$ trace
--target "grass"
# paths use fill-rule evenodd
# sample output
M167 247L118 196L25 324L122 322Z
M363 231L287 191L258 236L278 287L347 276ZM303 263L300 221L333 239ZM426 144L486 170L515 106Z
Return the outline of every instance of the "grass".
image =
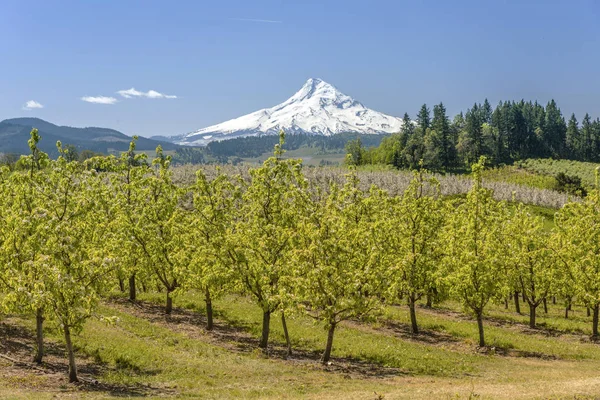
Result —
M561 305L551 305L547 317L540 309L539 318L541 329L531 330L525 326L526 316L504 309L503 305L490 305L485 323L487 339L497 351L481 355L474 346L477 333L476 322L460 311L460 305L446 301L441 307L431 310L420 307L417 312L422 334L415 336L408 334L408 312L405 306L388 307L376 323L349 322L342 325L335 336L332 366L321 366L317 360L324 345L326 333L323 328L304 316L288 316L288 323L296 355L289 360L282 358L283 335L277 315L272 320L272 338L274 346L268 356L256 350L261 322L261 312L248 298L229 296L215 301L217 324L214 333L203 330L203 304L200 298L189 292L177 297L175 314L167 319L160 311L164 296L143 293L141 306L134 306L117 297L101 307L100 314L119 317L115 325L92 319L75 339L79 363L83 365L82 374L91 374L103 383L99 386L77 386L53 383L54 377L25 370L16 375L10 365L0 363L0 398L50 398L59 397L96 398L142 396L153 398L168 396L195 398L282 398L347 399L444 398L563 398L590 398L600 391L600 379L596 376L600 361L600 346L585 340L591 325L584 309L574 308L574 319L564 320ZM31 335L34 321L12 318L4 322L24 326ZM50 341L62 347L61 336L49 329L47 333Z
M341 326L336 332L335 340L336 356L343 358L356 358L363 361L373 362L383 366L402 370L404 373L446 376L458 376L466 372L472 372L480 358L470 354L464 355L447 349L437 348L433 352L431 347L420 343L410 343L392 336L350 326L346 324ZM244 298L229 297L221 300L218 304L220 315L231 325L245 328L257 338L261 332L261 321L262 315L260 309L248 299ZM301 348L318 356L324 347L327 332L323 326L306 317L289 318L288 327L290 332L294 332L292 339L293 346ZM272 339L282 344L284 343L284 336L282 328L276 315L272 325ZM183 298L183 305L198 312L204 312L203 305ZM425 364L422 360L428 360Z
M485 170L482 176L484 180L512 183L536 188L554 190L556 183L556 179L552 176L545 175L514 165L510 165L497 168L492 168Z
M582 179L582 183L588 187L593 187L595 184L595 170L600 164L595 163L566 160L540 159L528 159L518 163L520 167L533 173L551 177L555 176L561 172L571 176L578 176Z

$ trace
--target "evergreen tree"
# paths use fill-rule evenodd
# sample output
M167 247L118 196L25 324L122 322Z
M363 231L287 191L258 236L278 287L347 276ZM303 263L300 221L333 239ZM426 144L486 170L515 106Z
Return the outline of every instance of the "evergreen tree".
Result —
M455 161L455 144L452 140L449 121L446 113L446 109L442 103L434 106L433 113L432 130L436 132L439 142L440 149L439 150L441 163L442 167L447 168L451 167Z
M594 154L594 141L591 118L588 113L586 113L582 122L581 130L580 134L581 138L581 156L584 161L591 161L596 158Z
M487 98L486 98L481 109L483 123L486 123L491 124L492 120L493 109L492 108Z
M469 164L476 161L480 156L484 154L484 144L482 130L482 122L480 109L479 105L475 103L472 109L468 110L465 116L465 127L459 138L459 151L464 162Z
M492 113L490 127L494 130L492 131L495 135L494 146L491 150L493 159L495 163L501 163L510 161L507 133L507 128L506 119L504 115L504 103L501 102Z
M428 128L430 127L431 123L430 111L427 106L426 104L423 104L417 116L417 125L421 130L422 134L425 134Z
M547 104L545 118L543 140L547 150L547 155L558 158L565 155L565 147L567 126L560 110L553 99Z
M413 122L410 118L408 114L409 113L405 113L403 117L403 122L401 130L401 132L407 136L409 136L414 133L415 127L415 126Z
M597 119L592 122L591 127L592 146L594 154L593 161L597 161L600 160L600 119L597 118Z
M568 153L570 157L577 159L581 157L582 153L582 148L579 128L577 119L573 113L569 120L566 135L566 144L568 149Z

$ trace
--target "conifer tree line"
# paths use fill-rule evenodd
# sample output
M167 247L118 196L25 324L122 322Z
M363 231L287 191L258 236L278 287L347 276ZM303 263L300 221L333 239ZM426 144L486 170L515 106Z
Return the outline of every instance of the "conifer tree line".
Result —
M60 156L54 161L36 147L41 137L33 129L29 143L31 154L21 157L17 170L0 169L1 212L0 229L0 298L4 313L28 315L36 320L37 343L34 358L38 363L44 360L44 326L55 327L64 335L70 382L78 380L74 340L89 318L98 317L98 304L120 289L134 302L139 291L159 290L164 296L166 315L171 314L180 291L200 293L206 304L206 330L213 330L213 299L228 293L250 297L264 314L259 348L267 349L273 316L281 318L289 354L293 351L285 318L306 314L325 328L322 361L327 363L332 355L336 330L343 321L375 318L389 305L407 305L413 334L419 334L417 302L422 301L430 307L450 297L460 302L479 326L478 346L485 346L485 313L490 303L522 295L530 309L530 327L536 327L536 309L552 295L593 309L592 338L598 338L598 314L600 301L599 220L600 193L595 188L584 200L567 204L556 213L556 230L546 231L541 218L530 215L525 207L494 200L491 191L480 184L485 157L473 164L473 185L466 198L449 200L440 195L439 183L421 167L403 194L391 195L382 187L360 188L358 175L351 168L344 184L320 185L309 182L304 175L301 160L283 159L283 133L272 157L250 171L249 179L221 173L209 178L200 168L192 185L175 185L169 158L157 147L156 157L149 163L145 154L135 154L135 139L122 156L98 156L82 162L68 160L68 150L56 143ZM107 323L118 323L110 317L103 317Z
M404 114L402 131L384 139L378 148L366 148L357 140L348 143L348 152L353 155L350 164L388 164L400 168L417 168L419 161L423 159L425 167L431 170L447 170L469 166L485 155L490 165L497 165L530 158L549 158L596 162L600 160L600 118L593 120L587 112L580 124L573 113L567 122L553 99L545 107L536 102L500 102L494 109L486 99L483 104L476 103L464 113L458 113L451 122L442 103L435 105L432 113L425 103L421 108L413 121L408 114Z

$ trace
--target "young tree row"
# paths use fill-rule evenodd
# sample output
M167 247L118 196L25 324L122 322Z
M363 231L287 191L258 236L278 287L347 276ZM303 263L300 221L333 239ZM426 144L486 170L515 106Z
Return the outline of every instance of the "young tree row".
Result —
M283 159L283 134L272 158L251 171L249 179L221 174L209 177L200 169L194 184L184 188L174 184L169 159L158 147L156 158L150 163L135 151L135 140L121 157L97 157L82 163L67 160L66 151L58 142L59 158L52 161L36 147L40 138L34 129L30 142L31 154L21 160L28 169L14 172L2 170L0 186L3 196L0 241L2 300L6 311L36 315L38 344L35 361L43 359L43 325L49 321L63 332L69 360L71 382L77 379L72 337L96 311L97 304L118 282L123 291L127 280L130 300L135 300L138 287L158 289L165 294L165 313L172 314L174 294L185 289L200 293L206 303L208 331L213 328L213 298L225 293L242 293L252 298L263 313L260 347L268 348L272 313L280 315L290 353L291 347L285 316L301 312L317 320L327 331L322 361L330 360L336 329L343 320L375 317L386 305L404 303L408 306L413 334L419 334L416 303L421 299L439 300L449 296L461 302L478 324L480 346L485 346L484 315L488 304L520 292L530 307L530 326L535 327L535 309L551 295L576 298L594 311L592 337L598 337L598 306L600 302L600 263L595 259L600 247L599 195L596 189L581 203L570 203L556 214L557 230L545 231L542 219L530 215L525 207L493 200L491 191L480 186L485 159L473 164L473 187L464 199L447 200L440 195L439 184L424 171L416 172L406 192L393 197L382 188L360 189L357 174L351 169L344 185L316 186L304 178L301 160Z

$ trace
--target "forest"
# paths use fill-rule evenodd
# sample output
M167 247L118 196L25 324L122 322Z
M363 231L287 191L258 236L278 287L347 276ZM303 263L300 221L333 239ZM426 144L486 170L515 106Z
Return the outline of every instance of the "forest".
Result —
M418 303L423 300L427 308L450 300L458 303L477 327L476 346L487 350L485 314L491 305L512 302L519 308L519 297L529 306L529 328L537 329L536 310L561 301L567 316L576 303L588 309L592 342L599 340L600 264L597 256L600 195L597 183L584 199L563 197L551 229L522 202L515 202L515 191L503 200L481 182L487 160L483 154L472 166L471 184L461 196L443 195L441 181L421 167L403 186L392 190L394 183L365 184L354 167L345 173L304 171L301 160L283 158L285 135L281 133L273 155L260 166L237 169L198 169L192 182L183 185L174 175L170 157L158 146L155 158L149 163L145 154L135 153L135 138L122 156L96 156L85 161L69 160L67 149L57 142L58 158L54 161L38 149L40 137L34 128L29 143L31 153L19 161L21 168L15 171L2 167L0 185L3 196L0 232L0 266L1 299L4 313L34 317L36 325L35 361L41 363L45 356L44 327L49 324L60 331L66 347L69 382L79 381L73 335L79 333L115 290L127 291L133 303L140 291L163 295L165 315L172 315L177 297L189 292L201 293L205 306L206 331L213 331L214 300L233 294L246 298L263 314L258 349L269 349L273 314L280 316L289 356L293 351L286 319L303 315L326 327L320 361L326 365L335 355L336 330L346 322L376 320L387 306L403 304L409 308L411 334L420 334ZM118 324L116 317L100 316L106 324Z
M593 119L586 113L580 125L574 114L566 121L555 101L551 100L545 107L537 102L513 101L500 102L494 109L486 99L483 104L476 103L464 113L458 113L451 122L442 103L433 106L433 117L426 103L421 107L414 121L405 112L402 131L385 138L378 147L365 146L358 138L347 144L347 152L353 155L349 163L356 165L371 164L388 164L400 168L416 169L422 159L426 168L433 170L452 170L467 167L485 155L490 165L501 165L532 158L568 159L594 162L600 160L600 119Z

